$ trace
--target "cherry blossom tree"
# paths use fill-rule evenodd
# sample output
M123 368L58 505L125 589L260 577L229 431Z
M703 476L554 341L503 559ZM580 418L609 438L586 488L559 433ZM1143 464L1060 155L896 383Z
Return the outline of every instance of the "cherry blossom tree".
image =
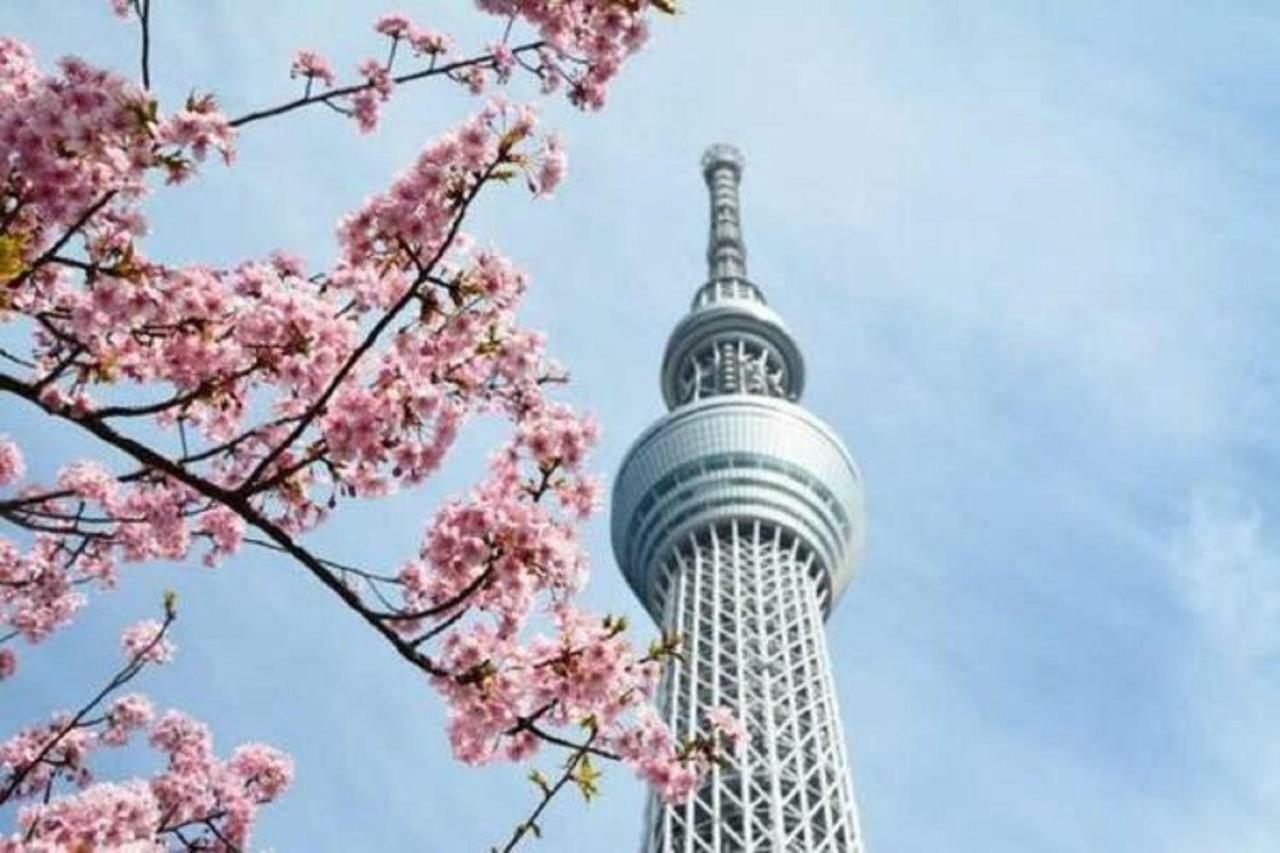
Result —
M45 72L25 44L0 37L0 318L26 343L21 350L0 349L0 391L8 406L31 406L102 447L99 460L69 460L49 484L29 481L17 435L0 435L0 517L11 530L0 538L0 682L39 657L30 650L114 586L127 563L199 557L212 566L247 547L279 551L325 588L447 703L452 751L462 762L524 761L552 749L559 775L530 774L540 796L501 849L510 850L532 833L555 794L569 786L593 797L602 760L623 760L673 801L688 795L704 771L743 736L730 715L711 715L705 736L678 744L648 705L665 660L679 654L679 637L663 636L642 651L631 646L623 619L590 615L574 604L588 573L577 527L599 504L599 485L583 467L596 435L595 422L549 396L567 375L547 354L545 337L517 319L528 276L464 230L473 207L510 184L548 197L565 176L566 155L556 135L542 130L534 108L493 95L467 120L431 141L399 177L340 221L337 262L317 272L286 251L227 267L163 264L146 256L147 195L196 178L210 158L228 164L264 123L313 106L330 108L370 134L399 86L428 81L459 85L478 95L521 76L589 111L602 108L609 82L646 39L651 15L673 9L660 0L476 0L498 23L499 37L478 52L458 54L451 38L394 13L375 22L384 50L344 79L316 51L299 50L289 70L300 89L295 99L230 118L212 94L192 94L183 104L160 104L151 90L151 0L110 0L140 34L140 78L135 81L72 56ZM126 663L76 711L56 713L0 742L0 804L17 807L17 826L0 851L138 845L140 849L237 850L247 843L257 810L287 789L293 772L287 755L251 743L218 760L207 726L175 710L157 715L146 696L119 691L150 667L171 661L178 603L168 595L161 620L137 623L121 637ZM430 478L470 420L480 414L504 418L512 427L480 482L429 515L419 547L398 567L362 567L329 560L306 541L317 526L337 524L343 503L380 497ZM165 767L150 780L94 781L92 754L143 739L163 757Z

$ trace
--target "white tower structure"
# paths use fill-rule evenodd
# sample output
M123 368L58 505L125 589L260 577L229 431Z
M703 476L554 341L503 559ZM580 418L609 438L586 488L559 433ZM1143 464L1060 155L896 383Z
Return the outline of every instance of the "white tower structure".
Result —
M627 455L615 484L611 520L613 549L632 588L658 623L684 637L683 661L673 661L664 676L660 706L676 737L691 737L703 728L703 712L718 705L733 709L749 735L741 750L684 804L672 807L650 800L643 849L651 853L696 853L700 851L863 851L823 624L852 576L866 536L863 491L858 468L833 431L797 404L804 384L804 363L794 339L747 275L737 196L744 160L732 146L716 145L707 151L701 163L711 199L709 278L668 340L660 381L669 413L640 436Z

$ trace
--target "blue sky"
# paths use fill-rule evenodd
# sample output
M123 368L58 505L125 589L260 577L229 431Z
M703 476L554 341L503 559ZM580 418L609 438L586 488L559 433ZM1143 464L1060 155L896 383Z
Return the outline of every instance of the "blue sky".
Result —
M490 200L474 227L535 274L527 312L575 375L566 396L599 414L606 429L596 467L612 473L631 439L662 411L656 376L664 340L701 279L707 210L696 161L707 143L732 140L747 153L744 220L752 274L802 341L810 369L806 403L845 437L867 479L871 543L862 568L828 628L865 831L871 851L1265 853L1280 843L1280 334L1280 160L1280 11L1273 4L1039 3L804 3L691 0L679 21L659 23L653 46L626 71L605 114L586 118L557 103L546 110L569 142L571 177L554 201ZM0 709L4 729L77 699L106 673L120 627L153 608L166 585L183 595L177 664L146 677L150 694L211 720L223 747L252 737L286 747L299 762L297 787L264 817L257 843L280 850L483 850L527 810L533 792L519 769L466 770L448 760L438 702L401 663L293 566L249 553L222 568L138 566L71 629L27 656ZM424 141L475 105L458 94L428 87L400 92L372 140L329 113L299 114L244 134L239 165L155 200L153 256L228 261L286 246L323 265L338 217L405 165ZM157 2L156 78L171 99L212 87L232 113L288 96L287 60L302 45L352 61L377 46L357 3L166 2ZM467 438L443 475L425 491L353 510L318 540L334 557L393 565L411 549L435 500L468 481L497 433L488 427ZM67 51L132 70L135 33L109 18L105 1L3 2L4 29L34 42L45 63ZM557 802L537 850L633 850L639 839L643 791L620 769L607 770L604 800ZM45 474L89 449L6 401L0 428L24 438L34 470ZM593 606L629 615L641 634L649 625L616 571L601 518L590 527ZM494 28L465 3L403 2L414 18L482 41Z

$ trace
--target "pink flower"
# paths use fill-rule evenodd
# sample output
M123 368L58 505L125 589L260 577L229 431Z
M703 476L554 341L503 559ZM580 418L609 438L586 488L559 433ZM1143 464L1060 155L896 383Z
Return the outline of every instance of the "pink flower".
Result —
M25 473L25 466L22 454L17 444L4 435L0 435L0 486L8 485L21 479Z
M101 464L94 461L80 461L68 465L59 472L57 479L58 486L75 493L84 498L102 503L110 502L117 493L117 481Z
M144 620L129 627L121 635L121 645L130 659L137 658L147 662L160 664L169 662L173 657L174 646L168 638L161 636L163 626L155 620Z
M146 782L132 781L121 784L104 783L95 785L77 794L57 799L46 805L30 806L21 811L18 822L24 836L29 835L36 843L29 847L5 849L60 850L120 850L133 845L152 844L162 819L162 811Z
M565 510L580 519L586 519L598 512L601 502L601 485L596 479L586 476L579 476L556 486L556 494Z
M204 557L205 565L213 566L220 558L236 553L244 537L245 521L232 510L224 506L217 506L200 515L197 524L197 530L211 539L214 548Z
M735 751L746 738L746 730L732 709L724 707L717 707L706 711L705 717L713 732L721 738L730 752Z
M507 44L499 42L489 44L489 50L493 57L493 65L498 81L504 83L509 81L516 63L516 59L512 51Z
M156 139L162 143L172 145L182 150L189 150L197 161L204 160L210 147L219 152L226 163L232 162L235 153L234 144L235 132L226 117L216 108L216 103L210 95L199 98L189 98L186 107L158 124L155 131ZM185 176L185 172L177 176L172 182L180 182Z
M434 56L446 53L449 48L449 37L442 33L415 27L409 31L408 39L416 54Z
M462 82L466 84L471 94L476 95L482 94L485 88L487 80L484 69L477 65L473 65L463 72L460 78Z
M375 32L397 39L407 36L412 29L412 25L408 17L401 13L393 13L380 16L375 25Z
M314 51L304 49L297 53L291 67L290 77L302 77L319 80L326 86L330 87L334 85L336 78L332 67L327 60Z
M290 757L268 745L253 743L238 747L227 762L228 769L241 780L258 802L269 802L278 797L292 782L294 775L294 765Z
M536 183L538 195L551 195L562 181L567 171L567 157L558 136L552 134L547 137L543 146Z
M9 648L0 648L0 680L4 680L11 677L16 673L17 667L17 658L15 653Z
M113 13L117 16L123 18L127 18L130 13L132 0L110 0L110 5Z
M145 697L138 694L131 694L114 700L106 714L106 727L101 736L102 743L112 746L121 746L127 743L133 733L148 726L154 717L154 711L150 701Z
M367 86L351 96L353 113L361 132L370 133L377 127L380 104L385 103L390 97L395 84L388 71L377 60L368 59L359 66L358 71L365 79Z

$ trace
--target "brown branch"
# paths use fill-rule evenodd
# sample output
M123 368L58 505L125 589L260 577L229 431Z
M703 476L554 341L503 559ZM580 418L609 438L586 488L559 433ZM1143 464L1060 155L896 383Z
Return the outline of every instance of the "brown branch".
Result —
M371 88L373 84L368 82L333 89L317 94L304 93L302 97L276 106L248 113L229 121L230 126L239 127L253 122L287 113L297 109L318 103L330 104L332 100L349 96ZM430 77L444 75L474 66L492 64L495 58L493 53L483 55L392 77L394 83L402 84ZM538 40L513 49L514 54L536 51L545 46L545 42Z
M137 7L141 30L141 75L144 89L151 90L150 77L150 0L138 0Z
M537 726L535 722L536 716L532 718L520 718L515 726L506 733L510 735L526 731L547 742L575 751L583 752L613 761L620 760L621 756L611 751L591 746L594 736L586 742L580 744L553 734Z
M400 611L393 613L378 614L379 617L391 621L410 621L440 614L449 610L464 602L485 585L492 575L495 557L490 559L488 568L474 579L463 589L446 601L428 608L414 611Z

